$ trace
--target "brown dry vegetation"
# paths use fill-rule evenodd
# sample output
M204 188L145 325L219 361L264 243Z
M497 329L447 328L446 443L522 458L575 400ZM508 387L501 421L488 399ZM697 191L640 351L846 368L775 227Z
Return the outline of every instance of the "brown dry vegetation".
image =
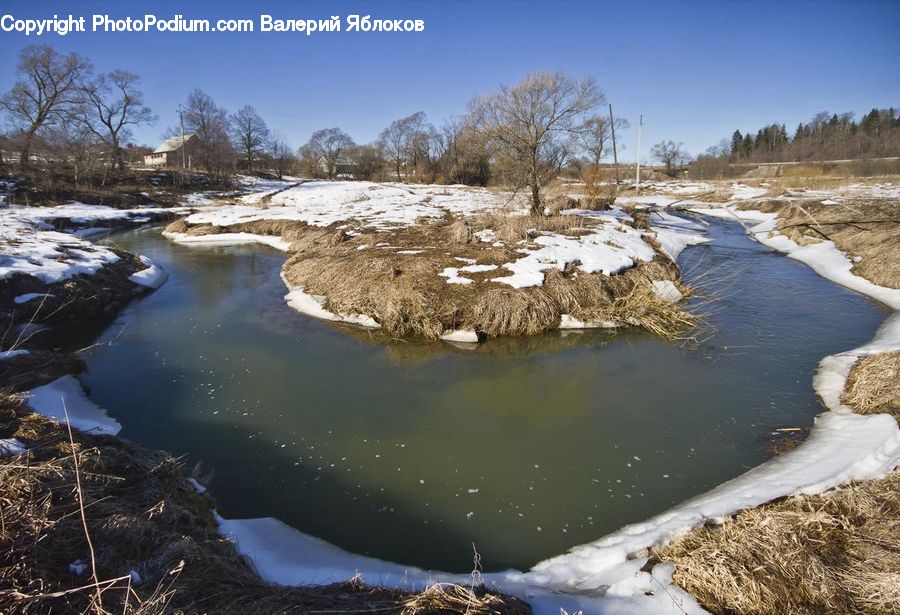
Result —
M266 220L223 227L187 225L183 220L171 224L165 231L193 235L227 232L244 232L280 236L293 243L282 273L290 285L311 294L327 296L326 308L335 313L371 315L392 336L422 336L433 340L448 330L469 329L487 336L531 335L558 328L563 313L585 321L602 320L642 327L671 339L695 324L695 318L652 292L651 280L679 281L677 267L661 255L615 276L579 272L574 263L563 271L549 270L543 286L517 289L488 280L508 274L503 268L487 272L463 274L476 282L468 285L450 284L440 274L445 268L466 266L460 258L474 259L479 265L511 262L522 256L516 250L546 231L573 236L583 235L600 222L576 216L533 217L486 213L468 218L422 221L417 225L389 230L349 229L311 227L299 221ZM474 234L491 228L503 246L480 241ZM417 254L401 254L404 250L420 250Z
M850 372L841 401L849 405L857 412L862 414L889 413L900 422L900 349L866 357L859 359Z
M0 347L6 348L23 341L15 326L27 323L39 323L48 325L69 324L81 325L110 319L115 316L126 303L148 289L130 281L128 277L137 271L146 267L135 255L119 250L114 250L121 260L105 266L92 275L81 275L53 284L45 284L30 275L16 275L0 280ZM27 293L45 293L51 295L19 305L14 303L14 297Z
M900 470L883 478L847 486L825 495L793 497L741 512L721 525L696 529L655 551L659 558L676 564L674 582L695 596L704 607L714 613L765 615L787 613L862 613L876 615L900 613ZM848 377L842 401L861 414L887 412L900 420L900 351L892 351L859 359Z
M900 251L900 201L889 199L862 199L844 200L838 205L824 205L818 201L793 201L773 199L768 201L747 203L744 207L778 214L777 230L800 245L825 241L833 241L838 249L854 261L853 272L876 284L892 288L900 288L900 260L897 256Z
M900 612L900 471L881 479L848 485L836 492L824 495L790 498L745 511L717 526L696 529L655 552L661 560L675 562L674 581L698 599L702 606L714 613L766 615L836 613L862 613L882 615Z

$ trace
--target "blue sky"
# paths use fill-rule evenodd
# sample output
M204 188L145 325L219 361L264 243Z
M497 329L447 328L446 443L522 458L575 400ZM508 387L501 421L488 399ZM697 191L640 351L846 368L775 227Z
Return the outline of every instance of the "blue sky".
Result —
M754 130L771 121L785 121L789 129L821 110L865 112L872 107L900 106L900 1L862 2L595 2L467 1L445 2L207 2L54 2L1 0L0 13L29 18L104 13L120 17L152 13L161 18L253 18L265 12L279 18L321 18L354 14L426 20L422 33L184 33L78 33L37 37L1 32L0 91L12 86L17 51L30 43L44 43L88 56L99 70L125 68L142 75L147 103L160 117L158 124L136 130L136 141L155 144L165 127L176 124L176 107L193 87L200 87L230 111L250 103L276 131L297 147L316 129L339 125L359 142L371 141L392 120L422 109L436 126L446 117L464 113L468 99L538 69L595 75L617 114L626 117L633 126L622 138L625 159L633 159L638 114L645 115L644 149L665 138L683 142L696 155L737 129Z

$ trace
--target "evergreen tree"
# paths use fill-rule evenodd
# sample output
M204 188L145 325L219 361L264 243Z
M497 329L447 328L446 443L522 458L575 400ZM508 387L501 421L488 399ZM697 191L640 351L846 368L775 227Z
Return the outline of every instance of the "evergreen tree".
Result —
M743 137L740 130L735 130L732 136L731 141L731 151L730 149L732 155L737 155L740 153L742 144Z
M861 122L861 129L867 134L874 134L877 132L880 122L880 115L877 109L872 109L869 113L864 116Z
M741 146L741 156L746 158L752 154L754 147L754 143L753 138L748 132L743 138Z

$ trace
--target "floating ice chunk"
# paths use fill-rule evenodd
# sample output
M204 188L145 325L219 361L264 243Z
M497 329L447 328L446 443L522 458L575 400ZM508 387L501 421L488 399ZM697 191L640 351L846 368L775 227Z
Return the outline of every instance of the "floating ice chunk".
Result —
M439 339L450 342L465 343L478 343L479 339L477 333L471 330L452 330L442 334Z
M616 322L608 320L590 321L582 321L567 314L562 314L559 329L579 329L602 328L615 328L619 326Z

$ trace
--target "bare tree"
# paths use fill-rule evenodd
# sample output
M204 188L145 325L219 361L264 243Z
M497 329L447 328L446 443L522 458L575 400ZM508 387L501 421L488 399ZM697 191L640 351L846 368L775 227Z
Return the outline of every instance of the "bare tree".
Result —
M610 151L607 147L612 135L612 130L609 118L603 115L596 115L589 118L584 122L583 129L578 136L578 144L586 154L590 162L595 165L600 165L603 158L608 156ZM614 118L615 131L627 130L629 123L625 118Z
M402 181L401 170L406 162L412 160L414 164L418 162L417 156L421 151L420 134L426 123L425 114L421 111L409 116L396 120L383 130L379 136L378 142L386 157L392 164L398 182Z
M378 144L369 144L367 145L357 145L349 148L346 153L347 158L353 163L354 177L360 180L376 180L381 176L385 162L383 151Z
M689 158L688 154L683 148L683 143L678 143L668 140L655 144L651 150L651 156L664 164L666 168L666 174L672 177L675 177L675 169L686 164Z
M283 179L284 174L288 173L296 162L296 158L291 149L283 139L279 137L275 137L270 141L268 154L272 162L272 167L279 179Z
M246 160L248 170L252 172L254 163L265 151L269 137L269 130L265 122L253 107L248 105L243 107L231 116L231 126L232 136L237 149L242 153Z
M339 162L346 150L354 145L353 139L338 127L319 130L313 133L308 142L302 148L304 155L313 161L307 164L323 165L327 177L332 179L336 176Z
M563 73L546 73L538 72L528 76L515 86L502 86L497 92L475 99L470 105L470 114L473 124L496 150L497 159L502 161L509 177L516 187L530 187L532 202L532 213L542 216L541 187L557 176L567 154L565 140L583 131L586 115L606 100L593 77L577 79Z
M473 128L470 123L461 118L452 118L444 123L441 129L439 139L435 139L435 143L440 151L438 151L440 172L445 182L486 186L490 177L490 156L481 136Z
M91 66L88 60L74 53L63 56L48 46L30 45L20 52L16 73L19 79L10 91L0 99L0 104L10 115L21 135L19 164L22 170L27 169L32 144L37 133L42 127L55 125L66 119L78 102L79 80L90 72Z
M143 94L139 88L140 76L123 70L114 70L93 80L85 80L82 85L84 102L82 119L87 128L110 146L116 168L120 171L124 170L124 160L121 142L130 136L130 127L153 123L157 119L143 101Z
M184 108L184 118L185 130L197 138L197 148L200 158L201 165L209 172L222 174L227 170L233 157L233 151L229 138L229 124L226 110L217 106L208 94L199 89L195 89L189 95Z

